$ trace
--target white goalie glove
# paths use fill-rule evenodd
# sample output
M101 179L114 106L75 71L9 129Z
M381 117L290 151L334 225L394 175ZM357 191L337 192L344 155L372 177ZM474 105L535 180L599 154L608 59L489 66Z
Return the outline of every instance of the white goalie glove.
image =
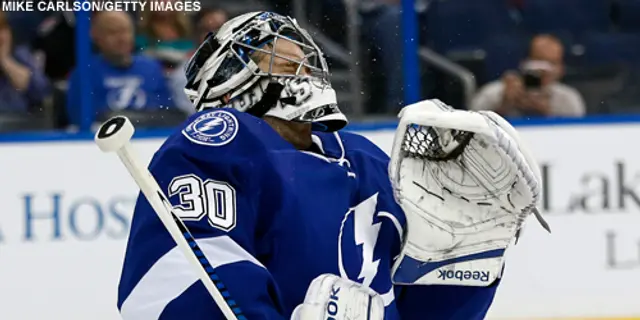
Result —
M307 291L304 302L295 309L290 320L382 320L384 317L384 303L381 297L373 290L361 284L330 274L325 274L319 276L313 280Z
M536 208L541 192L541 174L537 164L513 127L499 115L489 111L476 112L456 110L437 100L427 100L405 107L400 113L400 122L395 135L389 170L396 200L403 209L407 219L407 229L401 253L393 268L394 284L488 286L500 276L503 268L505 251L518 236L526 219L532 212L544 227L549 230Z

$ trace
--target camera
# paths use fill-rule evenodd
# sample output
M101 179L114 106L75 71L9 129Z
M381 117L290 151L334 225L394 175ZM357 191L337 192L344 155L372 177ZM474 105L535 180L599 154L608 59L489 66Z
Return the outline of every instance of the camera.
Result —
M536 60L527 60L521 64L520 69L521 76L526 90L538 90L542 88L542 79L544 74L548 72L554 72L555 66L548 61Z
M528 71L530 72L525 72L523 75L523 79L524 85L527 90L537 90L541 88L542 84L542 78L540 74L536 72L534 72Z

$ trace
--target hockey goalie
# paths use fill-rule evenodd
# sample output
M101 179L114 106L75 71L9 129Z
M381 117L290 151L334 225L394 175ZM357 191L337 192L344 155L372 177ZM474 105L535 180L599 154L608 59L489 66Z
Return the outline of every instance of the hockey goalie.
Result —
M188 81L185 91L198 111L158 149L149 166L150 171L168 197L174 211L190 232L215 273L215 282L236 319L353 319L483 319L492 302L505 266L505 251L513 246L530 215L537 215L536 205L542 190L538 165L513 127L495 113L459 111L437 100L426 100L402 109L390 157L365 138L342 130L348 121L339 108L329 80L329 71L322 52L308 33L291 18L268 12L253 12L228 21L216 34L210 34L194 55L185 71ZM118 291L118 307L123 319L225 319L224 315L165 229L145 197L140 195L136 204Z

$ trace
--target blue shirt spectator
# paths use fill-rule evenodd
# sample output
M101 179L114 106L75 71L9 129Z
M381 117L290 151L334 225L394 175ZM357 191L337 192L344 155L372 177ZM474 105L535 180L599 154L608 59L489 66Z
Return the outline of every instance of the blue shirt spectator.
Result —
M21 46L14 46L12 32L4 13L0 11L0 109L4 111L17 112L28 112L29 107L41 104L48 93L50 88L49 82L35 62L28 48Z
M96 115L109 111L116 111L126 109L153 109L173 107L170 91L160 63L155 59L140 55L133 55L133 26L130 17L124 12L102 12L93 18L92 35L100 53L91 58L90 67L91 71L89 79L80 79L75 71L71 74L67 102L67 108L70 125L78 125L81 121L81 116L89 117L93 120ZM81 81L89 81L90 85L91 103L91 114L80 115L80 85Z
M80 121L79 85L80 81L91 81L92 108L93 113L91 117L109 110L138 109L148 109L172 107L171 95L160 64L152 58L141 55L134 55L130 65L126 67L114 66L102 56L98 55L91 58L91 79L79 79L74 71L70 79L67 103L70 123L79 125Z

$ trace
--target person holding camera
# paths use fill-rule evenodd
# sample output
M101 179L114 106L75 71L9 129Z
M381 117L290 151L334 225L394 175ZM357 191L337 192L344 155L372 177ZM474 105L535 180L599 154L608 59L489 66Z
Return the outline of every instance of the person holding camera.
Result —
M529 50L529 56L521 63L519 72L513 71L507 71L500 80L493 81L483 86L472 100L470 110L491 110L505 117L541 116L546 117L558 116L563 117L579 117L585 115L585 104L579 92L575 89L559 82L563 74L563 45L556 37L549 35L538 35L532 39Z

